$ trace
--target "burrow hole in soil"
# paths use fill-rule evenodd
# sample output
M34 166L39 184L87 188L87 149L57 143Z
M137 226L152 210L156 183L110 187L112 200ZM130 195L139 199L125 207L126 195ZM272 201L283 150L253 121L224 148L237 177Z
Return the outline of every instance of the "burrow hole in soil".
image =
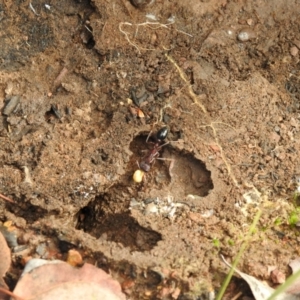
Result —
M149 228L142 227L130 214L128 210L128 198L122 193L128 185L128 180L121 185L110 188L109 192L98 196L86 206L78 212L76 229L83 230L94 237L122 244L134 251L147 251L153 249L162 238L161 234ZM183 200L187 195L191 194L205 197L213 187L213 183L211 179L211 172L207 170L205 164L201 161L197 159L190 153L184 150L177 150L171 143L164 146L160 151L160 156L169 160L156 160L151 166L151 170L146 174L147 178L142 184L134 184L130 175L132 186L137 186L145 191L149 188L155 188L162 191L171 191L175 200ZM149 151L154 144L146 143L147 134L143 133L133 139L130 145L130 149L133 153L128 165L128 174L132 174L138 167L136 161L140 161ZM170 159L174 160L173 168L170 168Z
M144 159L144 157L148 155L154 145L154 141L150 138L148 144L146 141L148 134L146 133L142 133L134 138L130 145L130 149L133 153L129 162L128 167L128 174L130 174L132 179L132 173L139 168L138 164ZM171 161L164 161L159 159L155 159L153 163L150 166L150 171L146 173L146 175L144 178L144 184L149 187L154 185L160 189L164 186L170 184L170 179L168 169ZM164 151L167 145L160 149L159 154L156 158L161 158Z
M211 172L206 167L204 162L195 158L193 154L185 150L178 150L176 147L176 142L171 142L160 149L158 158L162 158L162 160L156 159L151 165L151 169L146 175L146 177L143 183L149 187L155 187L158 189L163 189L164 187L171 188L174 193L174 199L176 194L180 198L184 198L190 194L204 197L208 195L209 191L213 189L213 183L211 177ZM133 174L138 167L137 162L141 162L153 147L152 143L146 143L147 134L140 134L134 138L130 145L130 149L133 153L128 166L129 174Z
M128 247L133 251L145 251L150 250L158 244L156 243L162 239L161 234L148 228L143 227L133 218L129 214L129 212L123 212L113 213L113 209L107 201L114 201L113 195L104 194L106 195L101 195L80 210L78 214L78 222L76 228L84 231L97 238L120 243L126 247Z

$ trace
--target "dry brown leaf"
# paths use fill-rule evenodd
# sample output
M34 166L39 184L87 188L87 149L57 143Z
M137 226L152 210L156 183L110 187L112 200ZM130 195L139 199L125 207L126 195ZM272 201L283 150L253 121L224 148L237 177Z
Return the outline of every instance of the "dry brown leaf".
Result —
M0 234L0 277L2 278L5 274L9 268L11 264L11 253L9 247L8 247L5 239L2 234L1 232Z
M125 299L125 297L121 290L120 284L109 275L102 270L95 267L93 265L87 264L80 268L75 268L64 262L54 264L49 264L43 265L34 269L30 272L23 275L17 284L14 293L20 297L34 299L59 299L63 300L68 299L79 299L78 293L82 293L86 296L80 299L103 299L121 300Z
M9 247L8 247L5 239L1 232L0 233L0 287L5 289L9 289L3 279L4 274L5 275L9 268L11 264L11 253ZM4 293L0 292L0 299L7 299L7 295L3 294Z
M234 269L234 271L240 275L248 284L252 291L253 295L256 300L266 300L274 293L275 289L272 288L254 277L239 271L238 269ZM281 293L280 295L276 297L276 300L299 300L299 299L296 295L288 294L288 291ZM224 258L221 254L221 257L226 265L229 267L232 267Z
M105 287L95 283L79 282L65 282L56 287L43 292L42 294L38 293L34 298L31 298L31 300L51 300L55 299L66 300L87 299L115 300L125 299L126 298L121 298L116 295L113 291Z
M11 264L11 252L8 246L4 237L0 231L0 278L2 282L2 277L5 275L9 268ZM0 284L2 283L1 281Z

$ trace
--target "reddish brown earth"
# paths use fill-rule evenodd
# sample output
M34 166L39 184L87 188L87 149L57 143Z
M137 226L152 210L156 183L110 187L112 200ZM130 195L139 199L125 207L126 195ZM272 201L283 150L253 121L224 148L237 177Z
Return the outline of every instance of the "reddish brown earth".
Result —
M113 277L120 281L129 299L212 299L213 290L218 290L228 270L220 258L220 253L232 262L240 247L259 207L263 212L257 229L239 264L239 269L262 280L269 280L268 267L274 266L289 275L288 262L299 255L298 230L290 226L291 214L298 214L293 200L299 174L300 68L299 59L300 37L299 3L295 1L229 1L205 0L201 1L157 0L152 4L136 8L127 0L85 0L11 1L0 4L1 47L0 52L0 193L14 199L14 204L1 200L0 221L13 221L17 237L14 245L14 264L6 278L13 287L21 270L20 259L24 257L63 258L68 249L74 248L82 252L84 259L112 273ZM174 160L156 160L142 182L137 184L131 179L138 163L153 145L145 143L149 132L154 132L165 126L169 127L168 144L161 149L161 157ZM249 291L237 280L228 299L241 290L246 295Z

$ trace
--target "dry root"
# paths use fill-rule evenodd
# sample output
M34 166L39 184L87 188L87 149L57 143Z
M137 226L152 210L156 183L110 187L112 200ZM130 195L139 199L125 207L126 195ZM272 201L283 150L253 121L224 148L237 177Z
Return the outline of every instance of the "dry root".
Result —
M209 127L212 129L214 138L216 143L218 146L220 150L220 154L223 161L227 169L229 175L234 183L237 187L239 186L237 181L233 173L232 172L231 167L227 160L222 147L219 141L218 135L217 134L217 130L215 126L215 124L219 123L231 127L230 125L220 122L212 122L208 125L204 125L203 127ZM195 104L200 107L202 111L207 115L207 111L203 104L200 102L196 94L194 93L191 85L187 79L183 71L178 65L172 57L171 57L167 54L165 54L166 58L174 65L183 81L188 85L188 91L190 96Z
M133 24L129 22L120 22L119 24L119 28L120 32L124 35L129 44L136 48L139 54L141 53L141 50L156 50L153 48L143 48L139 46L129 37L130 33L124 30L123 27L126 26L131 26L133 29L135 26L135 32L133 36L135 37L138 35L138 31L140 27L147 27L151 29L149 30L156 30L162 28L169 30L171 29L170 26L174 24L174 21L170 21L170 22L165 24L158 22L151 22L147 21L143 23ZM183 31L175 29L178 32L192 37L193 36ZM165 46L163 48L166 50Z

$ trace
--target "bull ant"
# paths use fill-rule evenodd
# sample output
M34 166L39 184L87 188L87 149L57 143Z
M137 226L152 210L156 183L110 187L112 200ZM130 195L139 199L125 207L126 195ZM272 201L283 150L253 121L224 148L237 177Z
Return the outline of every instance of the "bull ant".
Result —
M139 168L140 169L136 170L133 176L133 180L138 183L142 181L145 174L145 172L149 172L151 168L151 166L155 160L156 159L158 159L159 153L163 146L167 145L170 142L163 142L166 138L168 133L168 127L164 127L159 130L158 130L156 134L152 135L154 142L149 142L149 138L150 138L152 132L150 132L146 140L146 143L150 143L154 145L152 147L147 153L138 164Z

